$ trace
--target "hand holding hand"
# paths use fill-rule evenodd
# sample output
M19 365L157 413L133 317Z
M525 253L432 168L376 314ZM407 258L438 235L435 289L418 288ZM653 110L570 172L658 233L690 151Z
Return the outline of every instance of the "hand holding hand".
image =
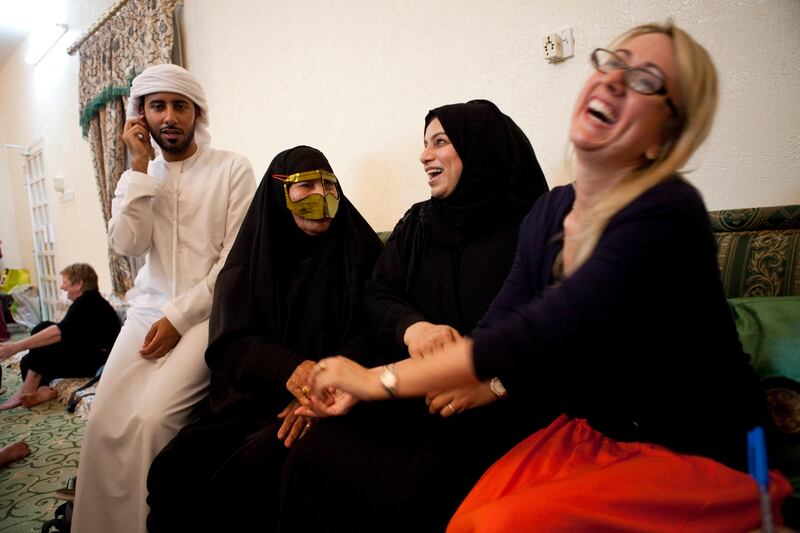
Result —
M145 338L144 343L140 351L140 355L146 359L157 359L167 354L180 340L181 336L167 318L163 317L157 321L152 325Z
M333 398L331 391L340 390L350 394L357 399L364 400L378 399L384 397L386 394L379 380L379 374L375 371L381 369L368 369L343 356L337 356L324 359L317 363L309 376L309 383L312 389L312 394L320 401L330 405Z
M290 448L292 444L298 440L311 428L312 424L311 419L301 415L295 414L300 406L298 401L294 399L278 414L278 418L283 419L283 422L277 434L277 438L283 442L286 448Z
M321 418L333 416L341 416L347 414L359 400L352 395L339 389L332 389L328 391L329 395L329 399L332 403L324 403L320 401L314 396L310 396L309 403L303 405L294 412L299 415L315 418Z
M146 172L148 162L154 158L155 154L152 146L150 142L150 134L143 116L136 118L127 120L124 127L122 138L131 154L132 169L141 172Z
M429 407L430 414L439 414L444 417L448 417L476 407L489 404L498 399L496 395L491 389L489 380L480 383L446 391L429 393L426 397L426 402Z
M440 324L434 324L425 321L421 321L413 324L406 329L404 336L404 342L408 348L409 355L412 357L425 357L462 338L457 330L449 326Z
M286 388L298 401L301 405L306 406L309 402L309 394L311 390L309 383L309 375L316 365L314 361L306 360L296 367L286 384Z

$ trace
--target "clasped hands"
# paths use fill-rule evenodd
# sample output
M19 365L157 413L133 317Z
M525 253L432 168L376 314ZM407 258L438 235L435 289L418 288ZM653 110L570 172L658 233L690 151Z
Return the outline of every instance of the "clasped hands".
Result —
M403 340L408 349L408 352L411 358L424 357L430 355L463 338L458 331L447 325L439 324L435 324L425 321L419 321L409 326L404 333Z
M306 360L299 364L286 383L286 388L295 398L278 414L278 418L284 420L278 432L278 438L283 441L287 448L303 436L312 426L315 419L330 416L338 416L347 413L358 400L354 397L338 389L331 389L325 402L318 401L311 393L310 376L317 365L314 361Z
M429 392L426 396L426 403L431 414L438 414L444 417L448 417L478 406L485 405L497 399L488 381L473 385L442 391ZM404 339L411 357L426 357L462 339L460 333L452 327L445 325L421 321L413 324L406 329Z
M444 417L448 417L479 406L493 402L496 398L488 382L448 390L431 392L426 395L426 403L431 414L438 414ZM404 335L404 341L408 347L410 357L426 357L462 339L460 333L452 327L446 325L420 321L408 327Z
M308 378L311 393L308 405L296 412L308 416L333 416L346 413L360 399L366 400L385 399L388 394L380 383L379 376L382 371L381 367L368 369L342 356L328 358L314 367ZM448 417L472 408L488 404L498 399L491 389L490 381L447 390L430 392L425 396L430 413ZM428 322L418 322L407 328L404 338L411 358L420 358L432 355L445 347L462 340L462 336L454 329L449 326L432 324Z

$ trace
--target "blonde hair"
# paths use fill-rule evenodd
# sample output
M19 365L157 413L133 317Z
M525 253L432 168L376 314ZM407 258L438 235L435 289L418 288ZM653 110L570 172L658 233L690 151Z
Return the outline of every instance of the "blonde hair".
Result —
M584 220L584 228L574 237L576 254L567 275L579 268L592 254L602 234L611 218L640 195L664 180L676 175L706 138L711 128L717 105L717 76L715 67L707 51L683 30L668 22L663 25L651 24L635 27L614 40L616 46L638 36L651 33L660 33L671 37L676 60L677 72L678 97L673 100L678 110L678 117L666 123L664 129L667 136L658 156L645 166L630 173L609 190L599 202L592 207Z
M82 283L82 291L84 292L97 289L98 285L98 278L96 273L92 267L88 264L82 263L76 263L67 266L59 273L67 278L70 282L72 284Z

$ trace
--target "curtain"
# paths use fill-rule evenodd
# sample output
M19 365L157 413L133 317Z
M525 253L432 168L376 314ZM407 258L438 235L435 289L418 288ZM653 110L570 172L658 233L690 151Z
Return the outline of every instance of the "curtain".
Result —
M77 48L80 54L79 89L80 124L84 138L88 139L106 230L111 216L111 203L117 183L126 166L126 150L122 137L125 121L125 107L132 79L150 65L171 62L181 57L173 57L173 47L180 49L180 33L177 24L176 8L180 5L180 0L122 0L115 5ZM121 256L109 248L109 263L114 293L123 293L132 287L135 275L144 259Z

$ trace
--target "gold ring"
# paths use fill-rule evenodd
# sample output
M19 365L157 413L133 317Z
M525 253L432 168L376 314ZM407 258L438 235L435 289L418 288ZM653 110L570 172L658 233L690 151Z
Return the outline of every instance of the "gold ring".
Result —
M453 407L452 402L450 402L445 406L448 407L453 413L454 414L458 414L458 411Z
M311 391L311 387L309 385L305 385L301 387L301 392L306 396L308 396L310 391Z

